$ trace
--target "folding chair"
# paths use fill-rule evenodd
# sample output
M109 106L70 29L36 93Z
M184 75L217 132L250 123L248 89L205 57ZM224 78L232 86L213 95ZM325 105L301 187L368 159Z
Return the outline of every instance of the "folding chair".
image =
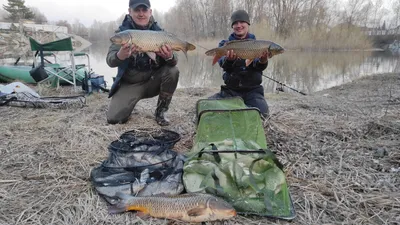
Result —
M77 71L78 70L82 68L87 67L87 71L89 71L90 73L91 69L90 62L90 58L88 54L84 52L76 52L72 54L74 55L72 56L77 57L86 56L87 60L87 65L85 64L76 64L75 66Z
M76 91L76 76L77 70L84 68L87 65L83 64L75 65L75 56L87 56L88 62L87 66L90 72L90 61L89 56L85 53L75 53L73 49L71 36L70 37L52 42L41 44L32 38L29 38L32 51L38 51L41 61L38 67L42 67L43 69L49 76L45 77L47 76L42 71L40 76L35 76L34 72L30 75L35 79L39 85L44 82L52 80L57 82L57 90L60 84L60 79L74 86L74 90ZM70 65L62 66L57 63L57 58L52 51L69 51ZM52 63L43 57L54 55L54 63ZM72 79L67 79L68 75L72 77ZM49 62L46 64L43 62L45 61ZM41 68L38 68L40 72ZM36 62L36 56L35 59Z

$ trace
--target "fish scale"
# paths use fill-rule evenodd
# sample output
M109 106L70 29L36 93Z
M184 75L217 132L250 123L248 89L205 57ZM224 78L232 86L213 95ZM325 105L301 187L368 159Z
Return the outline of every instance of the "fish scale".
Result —
M123 31L117 33L109 39L111 42L118 45L130 44L134 44L140 48L141 52L158 52L161 46L167 44L171 46L172 50L177 51L183 51L186 57L187 51L195 50L197 48L193 44L179 39L174 34L163 31L143 30L133 30L131 29Z

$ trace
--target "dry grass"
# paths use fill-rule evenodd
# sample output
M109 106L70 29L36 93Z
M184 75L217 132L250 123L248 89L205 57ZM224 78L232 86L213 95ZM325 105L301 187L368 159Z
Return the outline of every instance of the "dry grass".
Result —
M291 94L266 94L271 110L271 117L265 121L265 130L269 145L284 165L297 216L291 224L397 224L400 219L400 173L394 170L400 168L400 75L387 74L365 78L352 83L306 96ZM152 117L157 98L140 101L127 125L108 125L104 119L109 100L104 93L87 97L88 106L80 109L59 110L0 107L2 118L0 134L0 156L2 160L0 171L0 224L170 224L175 222L161 220L136 218L133 213L110 216L106 210L106 205L93 190L89 178L90 170L107 157L107 146L123 132L135 128L158 127ZM179 90L174 97L169 114L174 124L167 128L178 132L183 136L174 149L182 153L191 148L195 127L194 121L196 100L212 95L216 90L197 89L193 90ZM239 217L225 223L230 224L288 224L284 221L253 217ZM388 154L376 155L377 149L385 149ZM42 96L55 94L42 89ZM71 93L65 87L60 94Z

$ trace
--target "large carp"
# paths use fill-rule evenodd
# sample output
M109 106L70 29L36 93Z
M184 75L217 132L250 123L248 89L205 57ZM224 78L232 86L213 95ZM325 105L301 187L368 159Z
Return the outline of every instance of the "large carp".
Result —
M111 42L118 45L123 45L127 43L136 45L139 49L140 52L147 53L151 53L158 52L161 46L167 44L171 46L172 50L177 51L183 51L187 59L187 51L194 50L197 48L194 45L188 42L179 39L175 35L168 32L163 31L143 30L139 30L127 29L129 30L122 31L117 33L109 39ZM148 55L153 58L154 56Z
M191 193L174 196L160 196L136 197L117 192L117 197L121 199L121 202L109 208L109 213L120 213L132 210L140 212L136 216L150 216L158 218L162 218L178 220L192 223L196 222L200 222L231 219L230 218L236 216L236 210L228 203L220 198L207 194L195 193Z
M212 49L205 52L206 56L214 56L213 65L223 56L227 53L228 50L232 50L238 57L242 59L246 59L246 66L250 65L250 64L254 59L260 57L267 49L272 55L272 56L280 54L284 52L284 48L277 44L271 41L261 40L246 39L244 40L235 40L226 42L224 46L217 48Z

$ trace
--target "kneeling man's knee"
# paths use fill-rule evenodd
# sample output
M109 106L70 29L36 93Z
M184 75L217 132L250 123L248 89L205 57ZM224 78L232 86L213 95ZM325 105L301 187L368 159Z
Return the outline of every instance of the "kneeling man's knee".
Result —
M180 72L177 66L173 66L175 67L169 67L168 72L169 76L170 74L171 79L176 80L180 79L179 78L179 74Z

